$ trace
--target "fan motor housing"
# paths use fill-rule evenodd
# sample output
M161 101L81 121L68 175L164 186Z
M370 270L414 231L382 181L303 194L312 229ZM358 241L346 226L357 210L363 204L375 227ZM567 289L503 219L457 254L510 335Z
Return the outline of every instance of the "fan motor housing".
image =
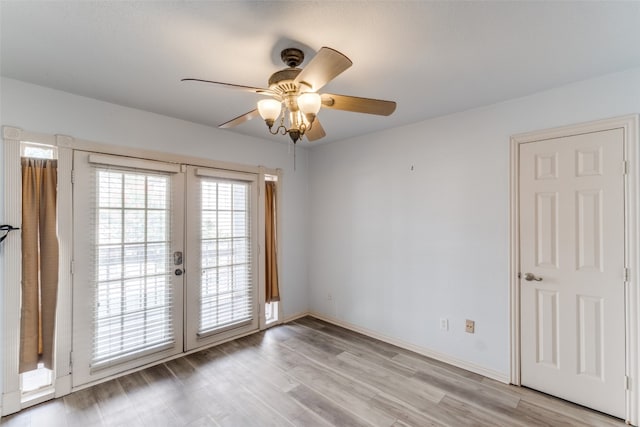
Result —
M292 94L296 94L302 91L304 87L309 87L303 83L298 84L294 83L295 79L302 70L299 68L288 68L276 72L271 75L268 82L270 90L280 95Z
M282 83L289 81L293 81L302 70L299 68L288 68L276 72L271 75L268 82L270 89L275 85L276 86Z

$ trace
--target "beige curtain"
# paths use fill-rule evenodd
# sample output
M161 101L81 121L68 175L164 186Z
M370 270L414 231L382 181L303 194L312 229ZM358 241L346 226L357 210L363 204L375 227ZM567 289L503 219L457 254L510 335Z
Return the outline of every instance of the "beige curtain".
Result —
M58 252L56 198L57 200L57 160L22 158L22 294L19 372L24 372L36 369L38 361L42 361L45 367L52 369L53 365L54 331L58 281Z
M280 300L278 277L277 256L277 230L276 225L277 221L276 208L276 183L272 181L266 181L265 202L265 245L266 249L265 253L266 269L266 302L268 303Z

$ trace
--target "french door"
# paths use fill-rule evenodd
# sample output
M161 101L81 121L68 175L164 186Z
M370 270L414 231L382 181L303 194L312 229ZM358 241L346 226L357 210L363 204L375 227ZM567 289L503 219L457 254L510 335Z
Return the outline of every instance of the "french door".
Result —
M81 385L174 355L258 329L256 282L257 250L257 176L249 174L234 173L154 161L76 151L74 155L74 207L73 386Z
M257 297L256 281L257 275L257 179L255 175L193 167L187 167L187 222L186 303L187 309L185 343L188 350L229 338L258 328Z

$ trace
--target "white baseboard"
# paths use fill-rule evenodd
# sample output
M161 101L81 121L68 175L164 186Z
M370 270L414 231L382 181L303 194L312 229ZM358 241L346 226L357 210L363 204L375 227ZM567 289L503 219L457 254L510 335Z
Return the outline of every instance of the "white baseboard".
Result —
M313 315L309 312L301 312L289 316L285 318L284 317L283 323L288 323L306 316Z
M381 334L366 328L361 327L350 323L314 312L311 312L291 317L290 321L309 315L318 319L353 331L416 353L486 377L493 379L502 383L510 384L510 375L490 369L441 353Z

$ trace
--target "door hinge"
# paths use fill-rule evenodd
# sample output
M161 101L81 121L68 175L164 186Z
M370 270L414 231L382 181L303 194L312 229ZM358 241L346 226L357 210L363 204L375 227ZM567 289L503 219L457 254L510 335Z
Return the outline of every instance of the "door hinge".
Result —
M625 376L625 390L631 390L631 380L629 376Z
M73 372L72 371L73 361L73 352L72 350L69 354L69 373Z
M75 170L71 170L71 183L74 184L75 182Z
M628 175L629 171L629 161L625 161L627 160L623 161L623 175Z
M73 260L71 260L70 265L70 274L73 275L74 273L74 267L75 261Z
M623 271L624 282L629 282L630 280L630 269L628 268L624 268Z

